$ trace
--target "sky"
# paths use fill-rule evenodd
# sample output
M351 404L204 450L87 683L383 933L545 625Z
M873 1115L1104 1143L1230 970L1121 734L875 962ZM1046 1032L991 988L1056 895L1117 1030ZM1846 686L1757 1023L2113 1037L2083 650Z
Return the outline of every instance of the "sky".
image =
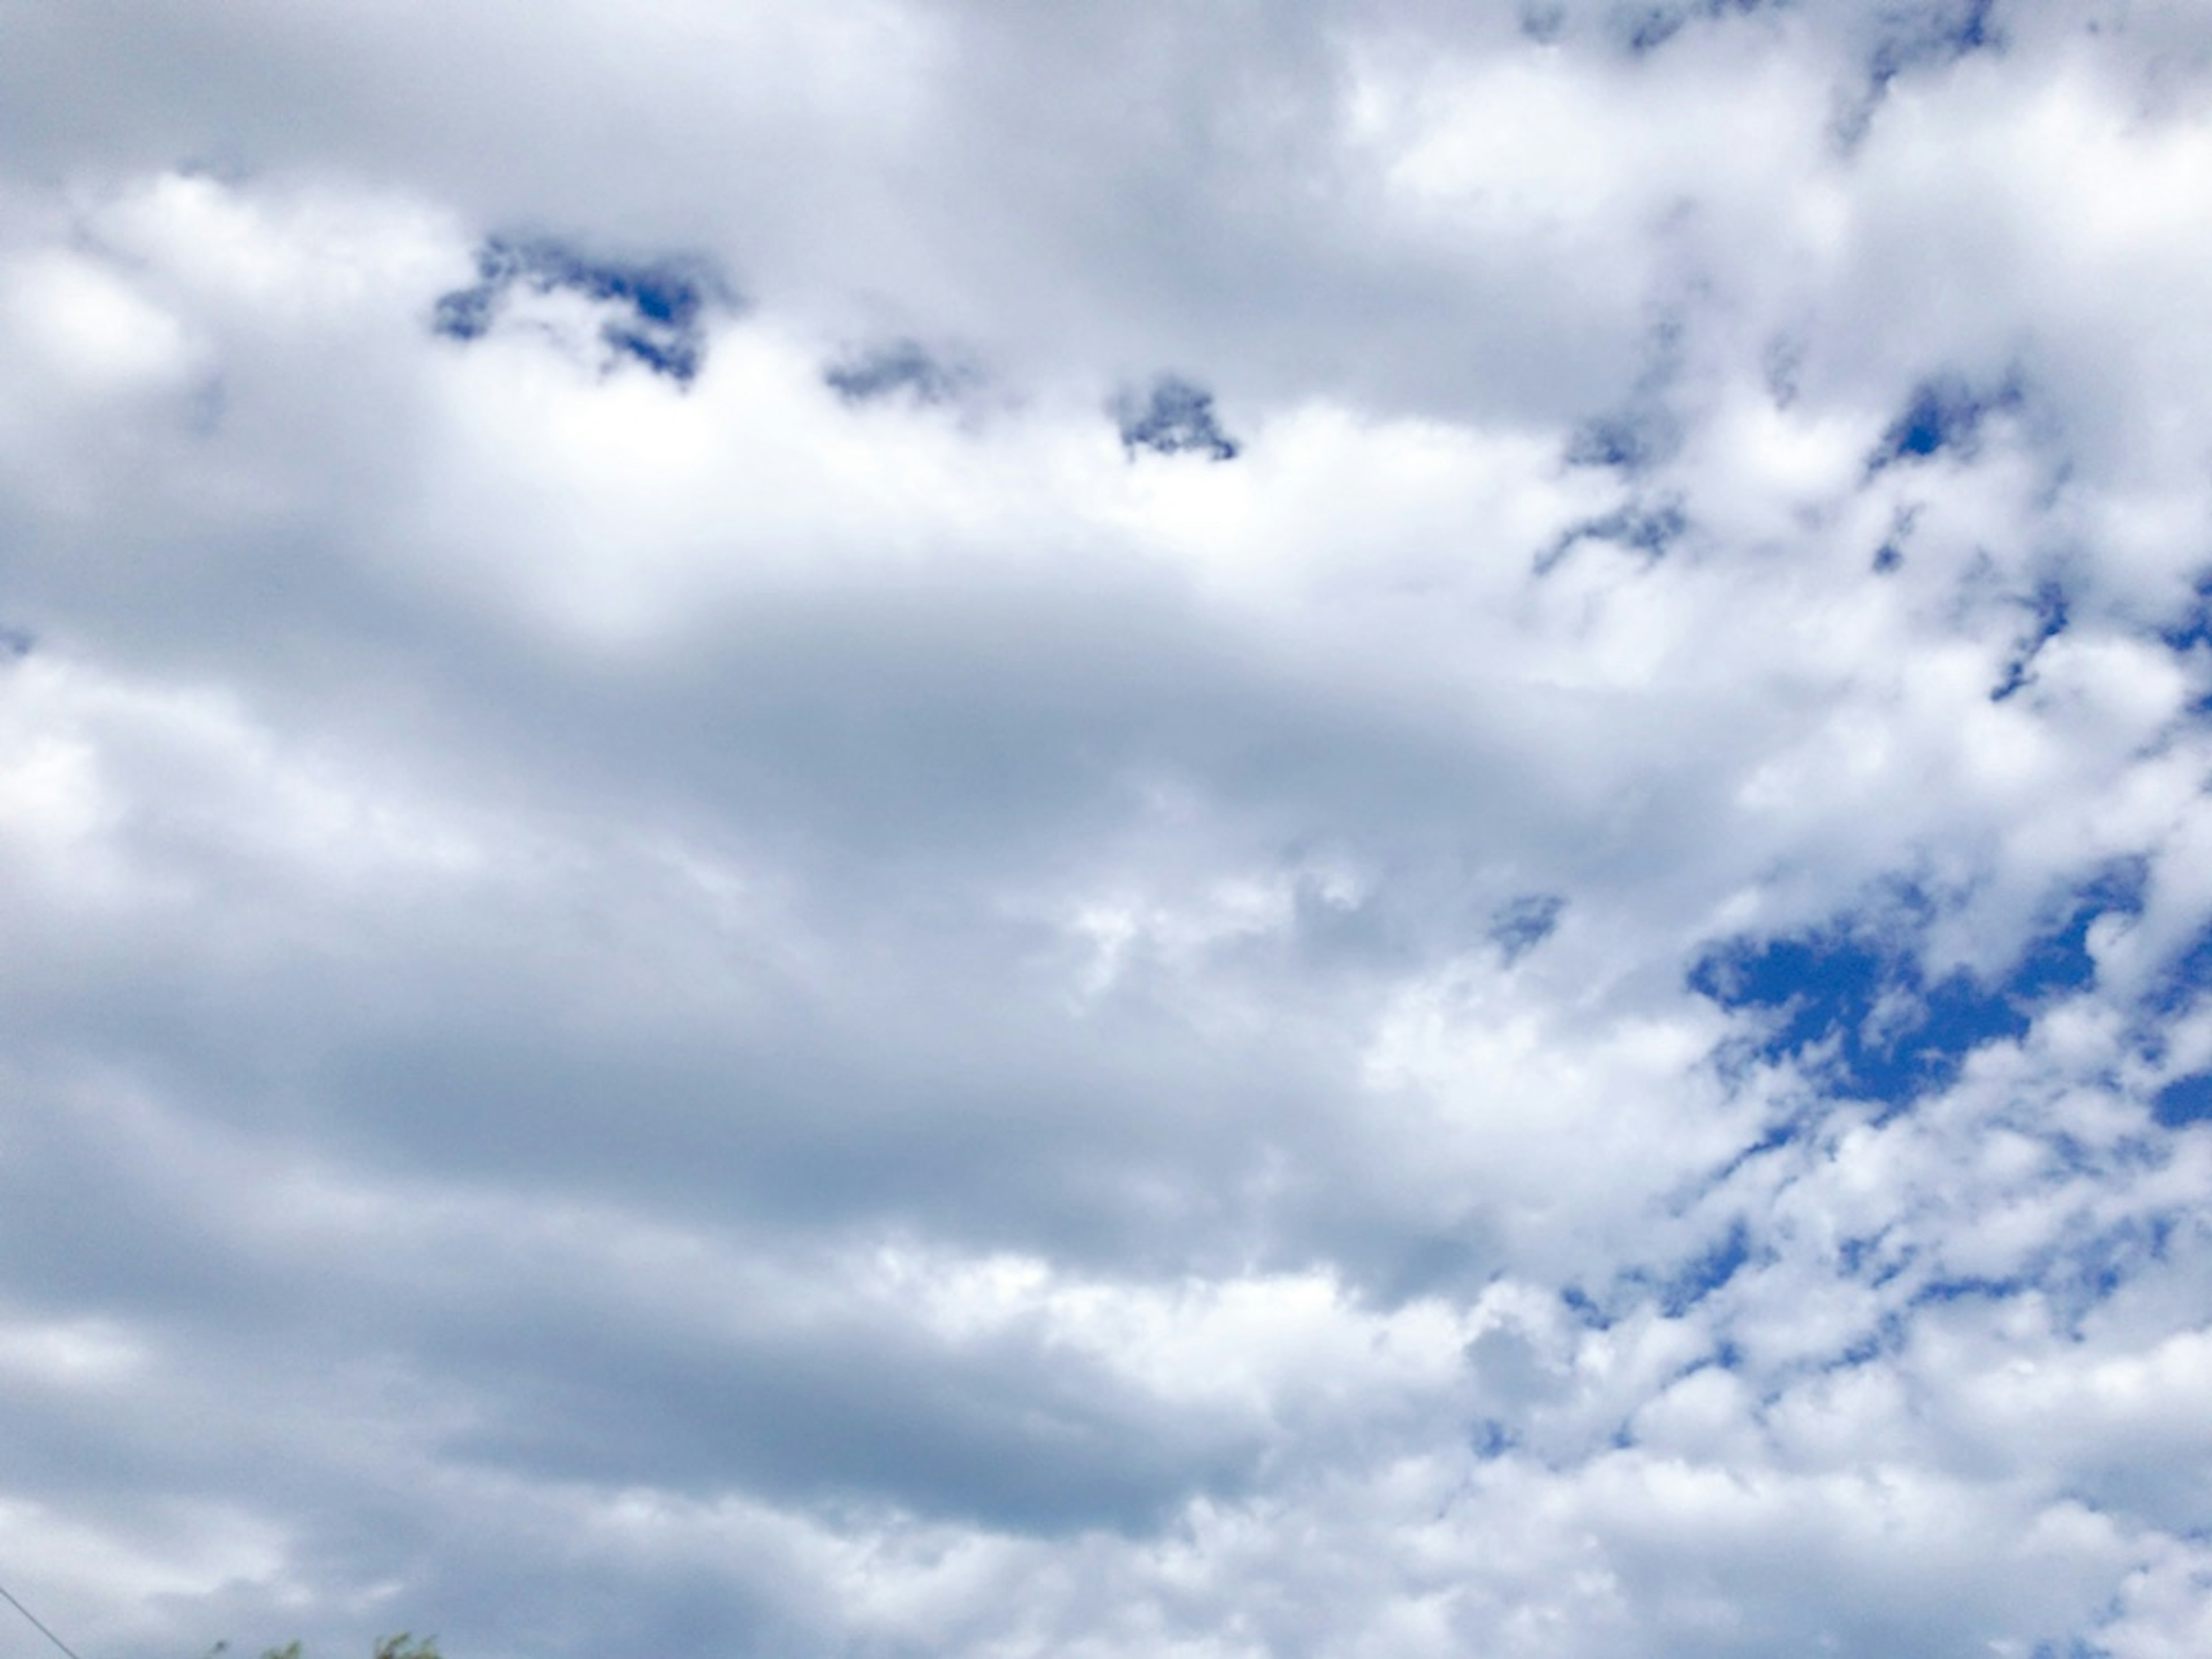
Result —
M0 1580L86 1659L171 1659L303 1640L322 1659L410 1630L458 1659L1432 1659L2182 1658L2212 1648L2212 14L2193 0L0 0ZM0 1659L50 1651L12 1621Z

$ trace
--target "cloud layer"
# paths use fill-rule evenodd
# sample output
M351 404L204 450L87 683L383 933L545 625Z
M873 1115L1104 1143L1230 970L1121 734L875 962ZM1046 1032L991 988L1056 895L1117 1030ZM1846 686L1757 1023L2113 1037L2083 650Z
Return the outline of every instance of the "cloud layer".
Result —
M2211 1429L2212 388L2212 33L2185 4L1054 6L134 5L0 9L0 1577L87 1653L134 1656L434 1629L456 1659L594 1653L1181 1656L2195 1655L2212 1639Z

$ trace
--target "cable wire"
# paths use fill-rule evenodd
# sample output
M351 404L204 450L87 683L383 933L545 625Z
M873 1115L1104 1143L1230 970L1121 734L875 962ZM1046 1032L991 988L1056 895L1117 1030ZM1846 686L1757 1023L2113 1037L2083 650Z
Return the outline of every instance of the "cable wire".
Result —
M69 1659L80 1659L79 1656L26 1606L3 1586L0 1586L0 1595Z

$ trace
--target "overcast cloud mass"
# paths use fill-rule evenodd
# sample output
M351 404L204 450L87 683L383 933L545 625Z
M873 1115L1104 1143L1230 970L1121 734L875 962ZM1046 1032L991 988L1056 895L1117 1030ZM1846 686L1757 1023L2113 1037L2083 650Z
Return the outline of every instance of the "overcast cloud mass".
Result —
M0 1L0 1577L89 1659L172 1659L301 1638L324 1659L410 1628L461 1659L779 1657L2202 1659L2212 1627L2212 18L2197 0L1235 0Z

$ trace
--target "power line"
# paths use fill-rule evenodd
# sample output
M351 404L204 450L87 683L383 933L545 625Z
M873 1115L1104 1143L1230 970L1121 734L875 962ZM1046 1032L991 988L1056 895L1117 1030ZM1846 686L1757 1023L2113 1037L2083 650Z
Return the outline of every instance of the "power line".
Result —
M80 1659L79 1656L27 1607L3 1586L0 1586L0 1595L69 1659Z

